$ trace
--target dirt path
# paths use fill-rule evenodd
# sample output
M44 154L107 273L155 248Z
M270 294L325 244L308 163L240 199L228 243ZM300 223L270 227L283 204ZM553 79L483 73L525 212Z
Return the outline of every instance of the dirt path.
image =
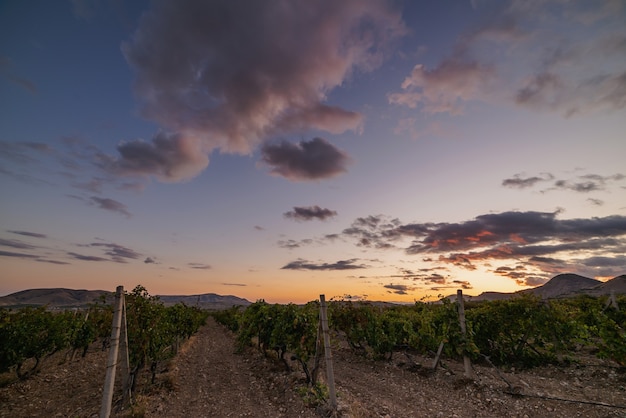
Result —
M210 317L206 326L200 330L179 354L175 362L175 368L172 375L175 390L161 395L161 399L153 402L145 417L316 417L314 411L306 407L301 397L294 392L293 377L281 371L268 374L273 365L255 352L241 356L234 354L234 336Z

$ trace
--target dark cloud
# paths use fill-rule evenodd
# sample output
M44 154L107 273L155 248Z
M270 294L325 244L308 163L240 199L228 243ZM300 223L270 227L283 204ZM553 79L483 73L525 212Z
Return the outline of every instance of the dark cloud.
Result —
M188 266L192 268L193 269L208 270L212 268L211 266L203 263L188 263Z
M542 193L557 190L568 190L580 193L586 193L604 190L613 183L624 180L626 176L620 173L606 176L591 173L577 176L578 177L567 179L555 179L555 175L548 173L543 173L538 176L522 177L522 174L516 174L514 177L503 180L502 185L506 187L521 189L530 188L540 183L554 180L553 186L543 190ZM592 203L597 204L592 199Z
M46 259L39 258L34 261L58 265L70 265L71 263L63 261Z
M531 187L538 183L550 180L554 178L551 174L546 173L542 177L534 176L523 178L521 174L516 174L513 178L509 178L502 181L502 186L521 189Z
M18 253L0 250L0 256L10 257L21 258L25 258L29 259L33 258L37 258L39 256L28 254L22 253Z
M11 247L11 248L22 249L33 249L38 248L32 245L22 242L18 240L12 240L4 239L0 238L0 246Z
M8 230L6 231L15 234L20 235L37 238L47 238L47 235L43 234L25 231L13 230Z
M220 283L225 286L229 286L246 287L247 285L248 284L237 283Z
M261 161L271 167L270 172L294 181L311 180L317 180L332 177L341 173L345 172L349 159L346 154L322 138L315 138L309 141L304 140L297 144L286 141L282 141L275 143L266 143L261 150Z
M135 92L141 104L141 113L171 132L161 143L128 143L120 146L120 155L114 163L121 168L173 181L193 177L205 167L211 150L249 154L265 140L286 134L311 129L336 133L359 129L363 119L358 113L324 104L327 94L357 71L369 71L379 66L385 57L385 46L406 32L400 13L390 1L370 0L324 0L312 2L301 0L285 3L279 0L238 2L189 0L182 2L155 2L152 9L144 14L132 39L122 45L123 54L136 73ZM306 179L311 175L304 169Z
M463 289L470 290L468 289L473 289L473 287L469 281L455 280L453 280L452 283L456 285L457 285Z
M607 267L605 266L619 267L622 271L626 271L626 256L622 255L618 255L614 257L598 256L590 257L579 261L586 266L595 267Z
M303 207L294 207L291 211L284 213L284 217L291 219L305 221L316 219L323 220L336 216L338 212L326 208L322 208L316 205L315 206Z
M342 235L357 239L357 245L367 247L381 249L387 249L396 247L391 243L402 236L398 229L402 226L398 219L390 219L381 215L371 216L365 217L357 218L350 227L343 230Z
M68 252L67 254L73 258L76 259L83 261L98 261L96 262L105 261L110 261L109 259L95 256L84 255L72 252Z
M134 175L152 175L163 181L176 181L187 180L197 175L208 166L209 161L207 153L203 150L201 142L195 137L191 135L173 134L160 132L149 142L139 139L120 143L117 147L120 157L115 159L103 155L100 164L106 171L123 175L129 174Z
M398 284L387 284L383 286L383 287L387 289L390 289L389 293L392 293L400 295L404 295L408 294L408 291L411 291L415 289L411 287L406 285Z
M155 259L151 257L147 257L144 261L145 264L158 264L158 263Z
M127 262L127 259L138 259L142 257L141 254L131 249L118 244L110 243L92 243L88 245L91 247L99 247L105 249L105 254L111 257L112 260L119 263L123 263Z
M522 263L529 270L512 272L500 270L495 273L514 279L520 284L536 283L550 274L577 271L593 276L598 275L599 267L591 271L592 263L585 264L584 260L573 260L571 254L585 253L592 257L606 257L611 260L606 262L602 271L618 272L608 267L619 265L620 258L626 251L626 217L619 215L594 218L558 219L560 212L509 212L481 215L472 220L458 223L404 223L381 215L358 218L341 234L359 247L380 248L399 248L411 255L423 255L423 261L442 266L451 265L470 270L476 270L479 265L489 266L490 262L512 260ZM431 276L435 283L445 282L442 276L428 272L416 272L401 269L401 278L427 282Z
M277 243L278 246L282 248L291 249L299 248L303 246L311 245L313 243L313 239L304 239L299 241L293 240L289 239L291 240L279 240Z
M298 260L288 263L280 269L301 270L346 270L361 269L369 267L363 264L354 264L359 260L357 259L341 260L334 263L321 263L315 264L302 259L298 259Z
M595 206L600 206L604 205L604 201L603 201L599 199L591 198L589 198L586 200Z
M115 200L108 198L101 198L96 196L92 196L89 201L97 205L99 208L114 212L120 213L129 218L132 216L125 205Z

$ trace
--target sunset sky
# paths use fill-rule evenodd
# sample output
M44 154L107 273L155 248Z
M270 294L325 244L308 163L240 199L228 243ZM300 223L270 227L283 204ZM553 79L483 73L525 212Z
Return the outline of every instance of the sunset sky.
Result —
M0 295L31 288L57 287L111 290L143 284L151 294L229 294L272 302L306 302L324 294L329 298L411 301L451 294L460 288L472 296L487 290L509 292L543 284L556 274L568 272L605 281L626 272L626 3L622 0L517 0L382 1L366 0L132 1L114 0L32 1L0 1Z

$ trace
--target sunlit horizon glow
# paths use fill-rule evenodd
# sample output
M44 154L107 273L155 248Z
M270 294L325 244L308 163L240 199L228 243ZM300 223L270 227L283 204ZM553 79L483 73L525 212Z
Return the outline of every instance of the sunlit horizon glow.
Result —
M572 273L604 281L626 273L626 33L626 6L622 0L535 1L457 0L448 3L375 0L265 1L139 1L121 5L99 0L57 3L40 0L34 3L10 2L0 8L0 296L31 288L115 289L118 284L130 290L140 283L154 295L215 293L271 302L306 302L320 297L405 302L434 299L457 292L475 296L485 291L512 292L541 285L557 274Z

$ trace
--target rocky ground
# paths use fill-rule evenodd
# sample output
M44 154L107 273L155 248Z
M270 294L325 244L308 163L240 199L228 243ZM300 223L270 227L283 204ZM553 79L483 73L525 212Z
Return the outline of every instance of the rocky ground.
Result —
M626 374L610 363L591 358L584 360L583 364L561 367L548 366L527 371L499 371L486 364L474 366L475 380L466 380L462 363L446 361L433 373L430 369L433 359L408 353L396 353L391 361L376 362L355 354L338 339L334 343L333 360L338 401L337 417L586 417L626 417ZM210 318L207 325L185 344L177 356L160 375L156 385L147 384L148 376L141 376L133 407L120 410L117 404L115 417L311 417L328 416L329 410L303 383L303 374L298 371L287 373L283 365L261 355L253 349L243 354L234 354L234 336ZM106 354L94 346L85 359L66 360L64 352L46 360L41 371L28 380L8 383L8 376L0 376L5 386L0 388L0 417L98 417L105 372Z

